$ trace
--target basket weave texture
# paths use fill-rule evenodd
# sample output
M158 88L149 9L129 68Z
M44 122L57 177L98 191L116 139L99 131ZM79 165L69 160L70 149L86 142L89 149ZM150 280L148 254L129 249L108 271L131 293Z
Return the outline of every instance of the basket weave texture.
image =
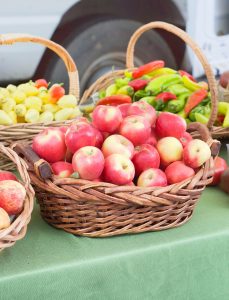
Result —
M69 81L69 94L75 95L79 102L79 83L78 72L75 64L72 58L69 54L63 47L56 43L47 39L40 37L33 36L26 34L2 34L0 37L0 45L13 45L14 43L29 42L42 45L48 48L57 54L63 61L66 67L68 73ZM19 123L14 125L6 126L0 125L0 142L7 146L8 146L15 142L20 141L31 142L34 136L44 129L51 126L53 127L60 126L67 123L72 121L65 121L61 122L53 121L54 122L42 123ZM13 170L14 166L7 158L0 155L0 168L6 170Z
M31 214L33 209L34 199L34 191L30 183L30 179L27 170L27 166L25 162L11 149L7 147L0 143L0 151L3 156L8 158L14 164L14 168L17 170L21 178L20 183L25 187L26 191L26 197L23 209L21 213L14 219L9 227L0 231L0 251L6 248L13 246L15 242L21 239L25 236L27 229L27 225L31 218Z
M117 186L113 184L102 182L95 182L79 179L67 178L61 179L54 176L52 179L44 180L39 173L37 168L33 167L29 173L40 207L41 214L44 220L53 226L74 234L92 237L101 237L132 233L161 230L175 227L184 223L189 220L193 213L194 207L206 185L210 183L212 179L213 169L213 157L211 157L200 169L194 176L178 184L175 184L164 187L142 188L135 186ZM198 131L203 140L207 141L213 152L218 152L215 151L217 143L210 137L208 129L203 125L198 123L194 123L190 125L190 130Z
M190 47L197 57L202 65L206 75L209 84L209 88L211 93L211 115L209 121L207 125L213 137L219 139L225 138L229 137L229 128L226 128L213 126L217 117L218 105L218 89L214 75L212 70L205 56L202 51L196 43L191 38L186 32L175 26L171 24L163 22L152 22L142 26L136 30L130 39L127 49L126 58L126 64L127 70L132 71L134 68L134 52L136 43L143 33L149 30L154 29L162 29L171 33L177 36L181 39ZM119 77L123 77L125 70L119 70L117 71L113 71L104 75L91 85L90 88L85 91L80 101L80 105L81 104L85 103L92 95L100 90L107 88L110 84L114 83L114 80Z

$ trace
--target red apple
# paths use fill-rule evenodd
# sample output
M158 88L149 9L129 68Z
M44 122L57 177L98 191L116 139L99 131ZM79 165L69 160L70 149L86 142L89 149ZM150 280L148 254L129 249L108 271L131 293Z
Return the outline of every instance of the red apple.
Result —
M141 173L147 169L152 168L159 168L160 164L160 157L158 152L156 148L151 145L147 144L144 144L136 148L137 152L135 153L133 158L132 161L133 162L135 167L135 171L137 176Z
M150 137L147 139L146 144L149 144L153 146L156 146L157 142L157 137L155 132L155 128L152 128L151 131Z
M218 156L219 157L215 157L214 162L214 174L212 183L209 185L218 185L220 183L220 179L222 174L227 168L228 166L226 161L222 158Z
M57 177L62 178L66 178L71 176L71 175L74 171L71 163L66 162L62 161L58 161L60 162L56 162L51 165L53 172Z
M10 219L8 213L2 208L0 208L0 230L2 230L9 227L10 225Z
M64 160L66 152L65 137L64 133L60 130L53 128L47 128L34 137L32 147L35 152L42 158L51 163L53 163L59 161Z
M104 140L103 134L96 128L94 128L95 132L95 147L100 148L102 147Z
M119 185L124 185L132 181L135 175L135 171L134 166L130 159L123 155L117 154L112 154L105 159L105 163L103 175L106 182L108 182Z
M94 110L92 114L93 125L101 131L112 133L116 131L119 127L122 121L122 116L121 112L118 107L112 106L98 105Z
M189 132L184 132L184 133L179 139L179 140L181 143L184 148L190 140L191 141L193 139L191 135L192 134L187 133Z
M137 182L137 186L144 187L163 187L167 185L167 179L165 174L162 170L154 168L152 168L145 170L139 177Z
M193 169L187 166L181 161L176 161L172 163L165 169L165 173L169 184L172 184L180 182L193 176L194 176L195 172Z
M17 177L12 173L8 171L1 171L0 169L0 181L9 180L13 180L18 181Z
M156 120L156 112L154 108L151 105L144 101L140 101L133 103L129 108L127 114L128 116L135 115L139 115L144 117L148 120L151 125L154 125Z
M71 163L72 161L73 153L68 149L66 150L65 161Z
M167 112L164 112L160 113L156 121L156 127L155 125L156 133L160 138L170 136L175 137L179 139L183 136L187 126L185 120L181 117L177 115Z
M151 130L151 126L147 119L142 116L137 115L135 116L129 116L125 118L124 119L121 124L118 132L129 140L136 146L145 143L150 136Z
M118 107L122 114L122 116L124 119L127 115L128 109L130 108L131 104L129 103L123 103L125 104L118 105Z
M193 139L184 147L183 156L184 163L188 166L195 169L196 168L197 168L204 164L211 156L211 152L210 148L207 143L199 139Z
M67 131L65 137L65 142L69 151L73 153L73 154L79 149L86 146L95 146L96 142L96 134L94 129L91 125L86 123L87 122L79 122L77 123L73 122Z
M175 161L181 160L182 158L183 153L183 149L182 145L180 141L174 137L166 137L159 140L156 147L159 153L161 160L163 166L166 166L171 163Z
M98 148L91 146L85 146L87 147L83 147L76 152L73 157L72 162L73 167L74 171L79 173L80 178L84 179L91 180L99 178L102 173L104 166L104 157L102 153Z
M134 151L134 147L133 145L128 139L121 135L116 134L114 135L110 135L104 142L102 147L102 151L105 158L110 155L113 154L121 154L131 159L133 157Z
M6 180L0 182L0 207L4 209L9 215L15 215L21 212L24 204L24 202L26 195L26 191L24 187L18 182L13 180Z

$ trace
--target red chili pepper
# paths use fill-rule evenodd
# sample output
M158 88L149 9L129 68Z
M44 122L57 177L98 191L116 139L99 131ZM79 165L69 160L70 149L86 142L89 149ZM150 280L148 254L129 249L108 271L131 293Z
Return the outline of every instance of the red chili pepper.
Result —
M188 99L184 109L185 113L188 115L192 109L198 105L208 94L208 92L204 89L200 89L191 94Z
M177 98L175 94L168 92L163 92L159 94L158 94L155 99L156 100L163 100L163 102L168 102L166 101L172 100Z
M135 79L143 76L144 75L149 73L159 68L163 68L165 64L164 61L160 60L156 60L158 61L153 61L140 67L133 71L132 76Z
M129 82L128 85L132 87L134 90L135 91L141 90L142 89L148 84L148 80L139 79L135 79L135 80Z
M130 96L126 95L111 95L113 96L108 96L104 98L99 100L96 105L96 106L100 105L104 105L117 106L121 104L130 103L132 102L132 100Z
M218 126L222 125L225 117L225 115L219 114L217 116L217 122Z
M191 80L195 82L197 82L193 76L187 72L183 70L179 70L178 73L182 76L186 76Z

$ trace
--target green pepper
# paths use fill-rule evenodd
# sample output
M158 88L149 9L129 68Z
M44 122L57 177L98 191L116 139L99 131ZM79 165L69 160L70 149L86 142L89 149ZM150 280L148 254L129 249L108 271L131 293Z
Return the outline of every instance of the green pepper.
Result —
M161 92L165 90L170 86L174 84L180 83L182 80L180 75L176 74L170 74L168 75L163 75L154 79L146 86L145 91L149 91L153 94L151 95L156 95Z
M187 94L184 94L178 97L178 99L169 101L168 104L168 111L173 113L177 113L181 111L184 107L187 99L189 95L189 93L185 93Z
M123 86L117 90L116 94L119 95L119 94L128 95L132 97L134 93L134 91L133 87L129 86L130 85L126 85L124 86Z
M199 105L197 106L191 110L191 111L188 116L189 116L189 119L194 122L195 121L196 121L195 113L197 113L201 114L206 117L209 115L210 109L209 107Z
M136 92L135 93L133 97L133 102L139 101L141 98L145 97L152 96L152 95L151 91L139 90Z
M222 126L225 127L229 127L229 103L225 102L219 102L218 107L218 113L224 115L225 115L224 120Z
M207 124L209 120L209 118L208 118L202 114L198 113L195 113L195 120L200 123L205 124Z
M113 84L109 85L106 89L105 97L106 95L106 97L109 96L116 94L117 90L117 88L116 84Z
M168 91L176 95L177 96L178 96L185 93L189 93L190 91L185 87L181 84L175 84L170 86L169 85Z
M132 79L132 72L131 72L127 70L124 72L124 76L127 78Z
M106 95L106 91L105 90L101 90L100 92L99 90L99 98L101 99L105 97Z
M161 111L165 109L166 105L166 103L161 99L156 100L158 101L154 101L153 106L157 111Z
M142 101L146 102L152 106L154 106L155 98L154 96L146 96L148 97L144 97L139 100Z
M184 109L183 109L176 114L178 115L184 119L187 117L185 111L184 113Z
M124 86L128 85L128 84L131 79L132 78L127 78L127 77L125 78L117 78L115 81L116 88L118 89Z
M160 68L158 69L157 69L147 74L152 78L153 77L164 75L172 74L176 74L178 72L170 68Z

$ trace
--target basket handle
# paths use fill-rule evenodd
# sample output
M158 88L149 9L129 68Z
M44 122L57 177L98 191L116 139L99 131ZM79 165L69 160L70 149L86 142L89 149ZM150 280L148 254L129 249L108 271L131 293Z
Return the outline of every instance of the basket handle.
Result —
M217 90L215 78L211 68L205 56L202 51L196 43L191 38L186 32L175 26L171 24L165 22L161 22L157 21L158 22L152 22L140 27L141 28L137 29L131 37L128 46L126 56L126 68L134 68L134 51L135 45L137 41L143 33L149 30L154 29L163 29L177 36L181 39L191 48L198 58L201 63L204 70L209 83L209 89L210 87L212 105L211 109L211 113L208 124L208 128L212 130L212 128L217 116L217 106L218 102L217 97Z
M76 66L72 58L65 48L64 48L60 45L50 40L40 37L38 37L26 34L1 34L0 37L0 45L11 45L15 43L22 42L30 42L40 44L50 49L58 55L63 61L64 62L68 72L69 80L69 94L75 95L78 103L79 99L80 92L79 87L79 80L78 71Z

